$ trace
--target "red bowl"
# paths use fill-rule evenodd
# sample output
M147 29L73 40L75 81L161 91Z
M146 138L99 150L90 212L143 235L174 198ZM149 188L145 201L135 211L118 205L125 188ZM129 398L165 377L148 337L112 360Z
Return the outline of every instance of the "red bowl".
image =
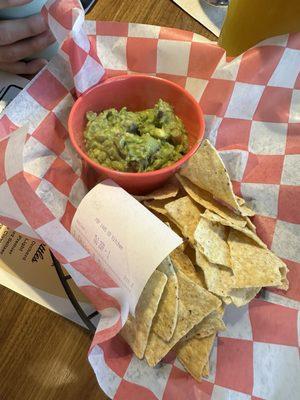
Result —
M156 77L144 75L125 75L108 79L102 83L92 88L86 92L76 101L71 110L68 123L69 134L71 142L77 152L96 173L98 180L104 177L110 178L130 193L135 194L143 194L151 191L159 187L179 169L198 149L204 134L205 124L202 110L197 102L185 89L170 81ZM175 114L182 119L189 136L189 151L177 162L167 167L150 172L136 173L119 172L105 167L95 162L86 155L83 135L86 124L86 111L99 112L109 108L120 109L125 106L131 111L140 111L149 108L153 108L155 104L160 98L170 103L174 108Z

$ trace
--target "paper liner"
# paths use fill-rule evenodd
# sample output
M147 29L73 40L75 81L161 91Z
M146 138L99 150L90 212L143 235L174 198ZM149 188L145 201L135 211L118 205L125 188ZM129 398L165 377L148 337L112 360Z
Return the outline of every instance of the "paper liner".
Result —
M300 396L299 333L297 329L298 313L300 302L300 188L300 112L300 34L285 35L266 40L234 60L227 60L224 51L215 44L196 34L171 28L127 23L84 21L84 14L77 0L48 2L43 12L62 47L60 53L42 70L7 108L0 119L0 221L17 230L46 242L102 316L88 356L101 387L113 399L223 399L295 399ZM145 73L165 77L185 87L198 100L204 111L206 120L206 135L220 152L232 179L236 193L251 203L258 214L254 219L259 235L289 266L290 288L287 293L277 290L266 290L264 299L256 299L243 308L227 307L225 315L227 330L219 335L218 346L214 346L210 362L210 377L201 383L194 381L170 354L158 368L149 368L145 362L136 359L127 345L116 335L127 317L128 307L121 299L119 289L69 233L70 224L77 206L87 191L84 181L85 171L70 144L67 131L67 119L76 92L80 94L104 78L122 73ZM21 125L26 128L14 132Z

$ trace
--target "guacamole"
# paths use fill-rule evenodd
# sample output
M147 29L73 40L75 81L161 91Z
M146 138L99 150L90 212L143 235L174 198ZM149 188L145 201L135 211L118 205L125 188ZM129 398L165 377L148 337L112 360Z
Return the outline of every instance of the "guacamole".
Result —
M166 102L160 99L153 109L148 109L138 112L133 112L123 108L119 111L112 109L105 110L98 114L94 112L87 112L86 116L88 121L85 129L84 136L87 153L92 160L106 167L116 170L126 172L145 172L160 169L169 165L179 160L188 150L188 136L182 121L174 113L172 106Z

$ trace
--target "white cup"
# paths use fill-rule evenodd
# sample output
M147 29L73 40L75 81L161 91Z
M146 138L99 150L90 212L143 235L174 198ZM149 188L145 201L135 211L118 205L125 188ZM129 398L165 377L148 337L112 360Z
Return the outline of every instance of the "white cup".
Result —
M12 7L0 10L0 20L9 19L15 19L24 18L40 13L43 6L48 0L32 0L31 2L22 6ZM58 47L58 43L56 42L51 45L46 49L38 53L31 56L30 59L39 58L45 58L49 60L57 51Z

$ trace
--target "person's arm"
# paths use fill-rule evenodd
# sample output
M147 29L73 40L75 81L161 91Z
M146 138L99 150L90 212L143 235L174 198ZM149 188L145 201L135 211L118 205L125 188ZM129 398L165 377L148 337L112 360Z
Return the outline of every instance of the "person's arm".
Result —
M17 74L33 74L39 71L45 64L47 60L38 59L27 62L22 60L46 48L56 40L54 38L48 29L48 27L41 15L36 15L30 17L21 19L0 21L0 70L11 72ZM0 0L0 10L4 8L15 6L20 6L29 2L32 0Z

